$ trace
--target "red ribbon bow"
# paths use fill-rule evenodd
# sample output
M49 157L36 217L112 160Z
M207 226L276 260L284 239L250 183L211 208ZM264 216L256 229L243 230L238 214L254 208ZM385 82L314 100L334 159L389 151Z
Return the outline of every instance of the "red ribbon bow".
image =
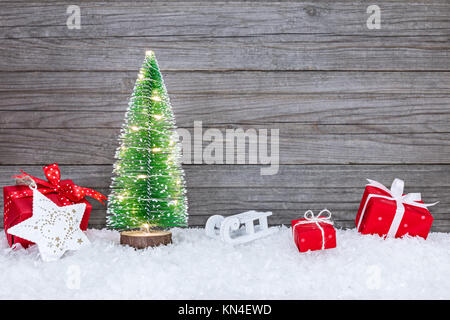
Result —
M78 202L85 198L85 196L89 196L103 203L102 199L106 199L106 197L93 189L81 187L74 184L65 184L61 185L61 175L57 163L56 163L43 167L44 173L48 180L47 181L34 177L20 170L24 175L13 176L13 177L22 179L27 176L34 180L38 186L39 191L43 194L53 193L56 192L60 201L64 205L69 205L75 202ZM31 189L12 195L18 198L32 196L32 191Z

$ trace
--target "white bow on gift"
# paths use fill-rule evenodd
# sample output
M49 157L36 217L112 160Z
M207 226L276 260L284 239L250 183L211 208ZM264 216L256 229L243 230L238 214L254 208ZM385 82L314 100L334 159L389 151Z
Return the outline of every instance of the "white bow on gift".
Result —
M322 250L324 250L325 246L325 236L324 231L320 223L324 223L328 224L333 225L333 222L330 220L331 216L331 212L327 209L323 209L316 217L314 214L312 210L309 210L304 213L304 218L305 220L297 222L292 228L292 232L294 232L295 228L299 225L314 223L315 223L320 230L322 235ZM325 211L328 214L325 216L321 216Z
M392 200L396 201L397 207L395 215L388 232L386 237L395 237L402 220L405 210L404 204L405 204L417 207L426 208L436 205L438 202L430 204L426 204L420 203L421 199L421 193L412 193L403 195L404 187L404 181L400 179L396 178L393 182L390 190L382 184L378 182L373 180L367 179L369 183L368 186L375 187L384 191L391 196L387 196L372 194L370 194L367 198L359 219L357 226L357 230L359 231L368 203L371 198L383 198L388 200Z

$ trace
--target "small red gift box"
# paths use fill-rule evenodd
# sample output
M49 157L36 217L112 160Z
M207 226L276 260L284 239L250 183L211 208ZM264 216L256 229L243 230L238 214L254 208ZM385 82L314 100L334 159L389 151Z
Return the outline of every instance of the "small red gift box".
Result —
M291 224L292 226L294 241L299 251L302 252L320 250L334 248L336 247L336 233L332 222L330 221L331 213L325 209L316 217L310 209L305 214L305 218L303 219L292 220ZM328 212L328 216L320 216L324 212Z
M32 215L32 205L33 201L31 196L20 198L14 198L15 195L20 195L27 192L30 188L28 186L20 185L16 185L12 186L3 187L4 203L4 227L9 245L11 246L16 243L20 243L25 248L34 243L8 233L7 230L11 227L31 217ZM83 231L87 229L90 213L93 206L85 199L84 199L76 203L86 203L86 207L80 226ZM50 193L45 196L51 200L59 206L64 206L56 193ZM62 180L60 185L74 184L72 180Z
M60 180L60 172L56 163L43 168L48 181L33 177L25 173L15 177L21 179L28 177L35 181L40 192L59 206L70 205L76 203L86 203L86 208L80 226L81 230L86 230L88 225L89 218L92 206L85 198L86 195L91 196L103 203L101 199L106 199L106 197L91 189L79 187L71 180ZM32 196L32 190L26 185L16 185L3 187L4 203L4 227L8 242L10 246L19 242L25 248L34 243L16 236L11 235L6 231L11 227L31 217L33 201Z
M363 234L377 234L381 236L398 238L407 234L411 236L419 236L426 239L432 225L433 219L427 207L437 204L424 204L421 200L421 193L403 194L404 182L399 179L395 179L390 190L378 182L370 180L365 190L355 222L358 231Z

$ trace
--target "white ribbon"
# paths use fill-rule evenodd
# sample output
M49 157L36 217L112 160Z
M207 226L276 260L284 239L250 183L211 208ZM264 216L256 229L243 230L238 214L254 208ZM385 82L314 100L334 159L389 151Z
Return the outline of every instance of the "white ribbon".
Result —
M325 247L325 236L324 231L320 223L326 223L332 225L334 223L330 220L331 216L331 212L327 209L323 209L316 217L311 209L305 212L304 216L305 220L297 222L292 229L293 233L296 227L296 226L306 224L315 223L320 230L322 235L322 251ZM321 217L322 212L327 212L327 216Z
M379 182L373 180L367 179L369 182L368 186L375 187L382 190L391 196L387 196L372 194L370 194L367 198L359 219L357 226L357 230L359 231L366 209L370 199L375 198L381 198L396 201L397 208L392 222L386 237L395 237L402 220L405 210L404 204L406 204L417 207L426 208L436 205L438 202L430 204L425 204L417 202L421 200L421 193L412 193L403 195L404 185L404 181L400 179L396 178L393 182L390 190Z

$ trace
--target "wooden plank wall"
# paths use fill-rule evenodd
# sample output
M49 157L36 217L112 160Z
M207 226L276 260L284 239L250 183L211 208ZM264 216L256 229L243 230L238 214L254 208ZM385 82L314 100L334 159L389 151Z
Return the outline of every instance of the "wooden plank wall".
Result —
M76 1L81 9L81 30L67 29L67 2L34 2L20 1L0 1L0 182L2 186L12 184L10 176L20 169L42 177L42 166L56 161L61 165L64 177L108 194L116 141L135 79L146 49L156 51L170 95L179 127L192 130L193 121L202 121L205 128L280 128L280 169L277 175L261 177L259 165L185 165L190 209L190 226L202 225L211 214L231 214L250 209L273 211L272 224L286 223L306 210L332 209L338 226L351 228L367 177L388 185L396 176L406 180L407 192L421 192L427 202L441 201L432 211L435 218L433 231L450 231L450 64L449 58L450 8L449 1L378 1L236 2L121 1L117 2ZM366 7L376 3L381 9L381 30L368 30ZM105 209L95 203L90 226L101 227L105 225Z

